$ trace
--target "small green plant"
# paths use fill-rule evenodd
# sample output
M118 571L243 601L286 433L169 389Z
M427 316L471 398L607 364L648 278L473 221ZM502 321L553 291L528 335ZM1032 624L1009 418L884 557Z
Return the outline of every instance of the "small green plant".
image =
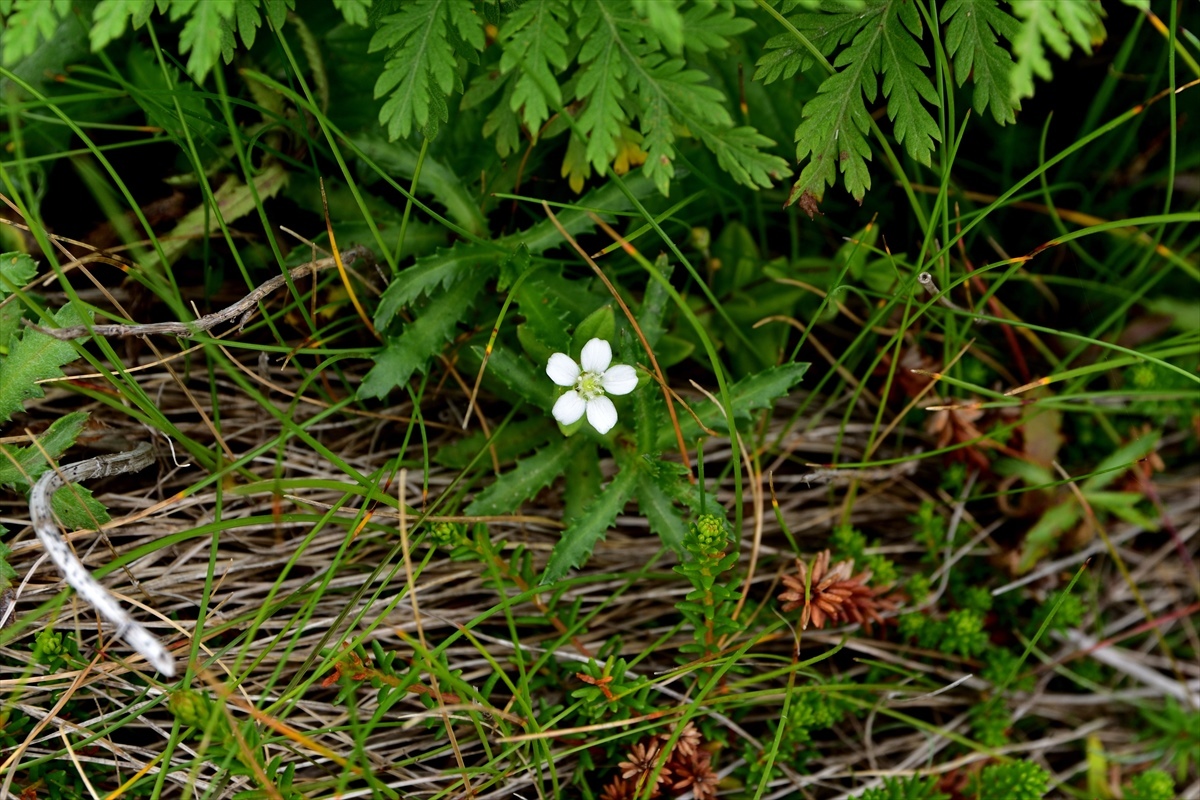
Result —
M1161 770L1148 770L1133 777L1123 789L1123 800L1173 800L1177 797L1175 783L1169 774Z
M696 641L681 646L681 652L700 657L716 654L724 639L737 633L741 628L733 618L738 596L738 588L735 582L723 577L738 561L736 542L731 538L729 525L724 516L708 513L702 515L689 528L683 544L691 558L673 568L692 583L693 589L676 607L688 622Z
M1138 461L1151 453L1158 442L1158 435L1145 435L1136 438L1113 452L1098 465L1092 475L1078 485L1083 501L1065 486L1055 495L1046 494L1051 504L1027 533L1016 568L1018 573L1028 572L1044 557L1054 552L1060 540L1066 533L1079 526L1092 529L1091 514L1114 516L1148 530L1155 530L1159 527L1156 521L1137 507L1146 501L1141 493L1130 491L1110 491L1107 487ZM1048 467L1025 460L1004 460L996 466L1002 475L1018 477L1029 487L1049 486L1057 483L1056 476Z
M1141 715L1148 725L1144 732L1145 737L1152 741L1156 749L1175 767L1176 779L1181 783L1185 781L1189 771L1200 765L1200 711L1185 707L1173 698L1167 698L1161 709L1143 708Z
M948 800L948 796L937 789L937 778L931 777L908 776L903 778L885 778L881 787L871 788L856 796L858 800Z
M975 796L980 800L1041 800L1048 790L1049 773L1039 765L1028 761L1018 761L1004 764L991 764L981 771L976 781Z

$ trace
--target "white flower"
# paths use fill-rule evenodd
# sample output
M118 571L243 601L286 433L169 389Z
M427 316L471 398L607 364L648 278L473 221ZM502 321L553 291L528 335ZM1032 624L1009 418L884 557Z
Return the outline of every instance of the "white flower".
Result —
M589 423L603 435L614 427L618 418L614 403L604 394L623 395L630 393L637 386L637 374L632 366L621 364L611 365L612 351L608 342L594 337L583 346L579 365L564 353L555 353L550 357L546 370L547 374L558 386L572 387L557 400L552 410L553 416L563 425L573 424L586 414Z

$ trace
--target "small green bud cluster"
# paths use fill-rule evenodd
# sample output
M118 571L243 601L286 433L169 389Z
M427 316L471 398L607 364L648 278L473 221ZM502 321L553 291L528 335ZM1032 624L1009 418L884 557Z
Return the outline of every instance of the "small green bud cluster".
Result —
M181 689L171 693L168 702L168 707L182 725L190 727L200 727L205 724L209 716L209 705L206 697L197 691L189 689Z
M35 658L39 661L47 661L57 656L62 655L65 651L62 634L50 629L46 629L38 633L35 640Z
M712 514L702 514L692 526L692 532L695 537L701 556L712 557L722 555L728 546L729 539L728 523L723 517Z
M445 521L433 522L429 531L430 538L436 546L452 549L464 543L466 537L464 524Z

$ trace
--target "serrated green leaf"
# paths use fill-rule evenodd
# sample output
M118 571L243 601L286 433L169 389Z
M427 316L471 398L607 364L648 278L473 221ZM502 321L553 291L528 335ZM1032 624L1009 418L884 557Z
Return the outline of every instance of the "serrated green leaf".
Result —
M42 436L38 437L38 444L20 448L0 445L0 486L23 491L31 487L48 467L43 451L52 459L57 460L75 441L86 423L88 416L87 412L73 412L55 420Z
M215 65L220 54L225 33L226 23L232 20L235 12L235 0L206 0L195 5L192 15L185 24L180 34L179 47L181 55L190 53L187 64L187 70L198 82L202 82Z
M501 73L509 73L519 64L522 68L517 77L509 102L512 110L521 114L527 129L536 134L550 115L549 105L562 105L562 96L558 77L569 65L566 47L569 41L564 25L569 18L569 10L561 0L528 0L511 13L499 33L499 40L505 44L500 63Z
M870 126L869 116L862 100L860 86L867 72L866 61L860 61L829 77L821 85L815 98L805 105L803 113L804 118L795 134L797 160L802 163L807 161L789 195L788 205L798 201L808 210L803 198L811 197L818 201L823 197L825 188L836 183L839 169L843 175L845 187L857 201L861 202L871 184L866 164L872 157L865 135Z
M553 436L561 438L557 426L545 417L539 416L526 420L508 423L498 435L492 446L499 463L506 464L536 448ZM456 469L465 469L487 444L489 437L480 431L450 442L438 448L433 457L436 464Z
M863 4L854 7L848 3L835 0L824 0L819 9L815 5L804 13L789 17L789 21L821 55L830 56L838 46L851 42L861 27ZM768 83L783 78L791 78L797 71L804 72L819 63L810 50L791 32L772 36L765 44L766 51L757 64L755 79Z
M646 518L651 530L660 537L663 544L681 556L686 552L683 544L687 531L687 524L682 514L671 498L654 480L644 480L637 486L637 498L641 512Z
M501 263L497 285L497 290L501 292L508 291L519 279L523 275L530 270L532 259L528 248L524 243L520 243Z
M71 0L18 0L13 5L0 34L4 66L13 66L34 53L42 42L52 39L61 21L71 9Z
M616 36L596 36L584 37L578 61L582 67L576 90L576 99L587 102L577 120L587 138L586 159L600 175L605 175L609 164L618 152L622 126L628 122L623 105L625 97L624 80L627 73L627 67Z
M589 444L582 436L556 440L529 458L518 462L515 467L502 475L493 483L482 491L464 510L464 514L470 516L487 516L513 513L527 500L531 498L565 472L576 452Z
M489 275L487 271L478 271L460 280L446 292L435 297L421 312L419 317L407 326L399 336L389 340L382 352L375 357L375 365L364 377L359 389L359 397L380 398L395 387L405 384L415 372L425 370L430 359L437 355L452 337Z
M600 493L603 475L600 464L597 447L583 447L576 452L564 474L569 477L564 481L563 492L563 523L569 526L582 519L586 513L586 509Z
M544 369L537 369L526 359L521 357L508 348L497 346L492 352L485 374L484 384L494 386L496 381L510 392L514 401L524 400L542 409L548 415L554 400L553 390L555 385L545 376ZM476 364L481 363L484 347L475 345L471 350L476 359Z
M773 147L776 143L748 125L729 129L699 129L699 136L706 145L717 157L719 166L726 170L735 181L743 185L754 187L769 188L777 181L792 174L789 166L785 160L760 148Z
M492 246L470 244L459 244L451 248L438 251L434 254L417 260L415 264L399 273L383 292L374 316L375 327L379 330L386 330L400 310L423 295L433 295L438 289L448 289L464 277L481 272L490 273L499 262L502 255Z
M723 104L725 96L718 90L703 83L708 77L699 70L687 69L683 59L666 59L655 53L641 59L629 69L644 107L640 119L643 138L642 148L649 154L642 170L655 182L661 194L666 195L670 179L674 177L675 142L677 121L685 123L694 134L702 135L732 126L732 119Z
M334 0L334 5L335 9L339 10L348 24L360 27L366 27L368 24L368 12L371 4L370 0Z
M36 275L36 262L26 254L16 253L0 254L0 301L3 301L15 291L30 283ZM23 307L16 297L0 303L0 362L7 356L11 340L20 331L20 322L23 312Z
M570 338L567 333L569 326L567 322L568 315L549 291L547 283L534 278L526 280L517 290L515 296L518 311L525 319L524 326L533 337L552 352L565 352L569 346Z
M1015 20L991 0L950 0L942 9L940 18L943 23L949 22L946 31L946 48L953 61L955 78L958 85L962 87L969 75L973 82L973 106L977 114L989 109L997 122L1003 124L1015 121L1015 112L1020 107L1013 97L1011 79L1014 63L1008 51L998 43L998 34L1012 41L1019 26Z
M633 0L633 7L636 13L645 19L648 27L655 33L669 53L676 55L682 52L684 44L684 20L677 4L655 0Z
M1048 81L1052 78L1052 69L1045 51L1047 46L1061 58L1068 58L1072 50L1072 41L1090 55L1093 42L1103 41L1104 29L1102 24L1103 10L1098 0L1009 0L1014 14L1021 22L1012 40L1012 49L1016 59L1011 82L1011 100L1015 102L1034 93L1034 75Z
M519 116L512 110L510 100L512 96L514 83L505 76L499 79L504 91L501 101L496 104L486 117L482 131L484 137L495 137L498 154L504 159L519 150L521 143L521 128Z
M71 484L56 492L51 501L52 510L62 527L68 530L83 528L97 528L107 523L111 519L105 506L93 497L92 491L76 484Z
M545 570L540 580L541 584L553 583L561 578L572 568L581 567L591 554L597 541L601 539L634 494L637 487L639 474L637 470L625 468L621 470L595 500L583 513L581 517L564 531L560 540L553 550Z
M28 328L11 345L9 354L0 365L0 423L6 422L18 411L24 408L24 402L30 399L41 397L45 394L37 382L64 377L60 367L77 359L79 355L72 342L60 340ZM60 309L54 317L56 327L70 327L84 323L82 318L76 311L73 303Z
M295 0L264 0L266 10L267 18L274 30L278 31L282 29L289 9L294 9L295 5Z
M810 364L793 362L767 369L739 380L729 388L730 397L735 416L743 417L753 411L769 407L775 401L785 396L803 377ZM728 431L728 425L720 408L709 400L693 405L693 410L706 427L721 432ZM691 415L684 413L679 415L680 426L684 433L685 440L691 441L702 432ZM659 450L669 448L675 441L674 431L671 425L663 423L656 445Z
M37 271L36 263L33 258L23 253L12 252L0 254L0 299L27 285L36 277Z
M237 31L247 49L252 48L256 37L258 28L262 23L256 0L237 0L235 16Z
M732 46L728 37L737 36L754 28L754 22L744 17L736 17L733 7L707 6L700 3L687 8L682 17L683 45L690 51L701 53L724 50Z
M92 26L89 33L90 44L93 52L98 52L110 43L123 35L131 18L147 17L154 4L154 0L100 0L93 12Z

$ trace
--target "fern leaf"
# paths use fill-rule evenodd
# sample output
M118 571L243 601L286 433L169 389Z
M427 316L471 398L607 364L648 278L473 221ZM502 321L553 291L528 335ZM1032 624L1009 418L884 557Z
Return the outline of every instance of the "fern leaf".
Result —
M565 48L569 40L564 24L569 15L566 5L558 0L532 0L518 7L509 17L499 36L505 47L500 63L501 73L510 73L518 64L523 67L516 80L509 107L515 112L521 112L526 128L536 135L549 116L548 99L552 105L562 105L562 96L557 75L567 68L569 61Z
M18 411L22 409L25 401L43 396L43 392L38 382L63 377L61 366L76 360L79 356L72 342L60 340L33 330L27 330L12 344L8 355L0 365L0 423L6 422ZM74 303L61 308L54 318L56 327L68 327L83 324L83 318L75 311Z
M662 44L669 53L677 55L682 52L684 44L684 19L678 8L678 4L661 2L661 0L633 0L633 10L645 20L646 26Z
M382 352L376 356L376 364L364 377L359 390L359 397L380 398L393 388L405 384L416 371L424 371L429 360L438 354L457 329L457 325L489 276L488 271L477 271L462 279L446 292L431 300L414 322L405 327L401 335L389 341Z
M587 137L586 155L588 162L601 175L606 174L607 167L618 152L622 125L628 121L622 104L626 96L623 83L628 71L617 40L605 26L595 33L585 36L578 60L582 67L576 91L576 98L587 102L577 121ZM588 10L595 12L597 7L591 6L585 9L585 18ZM592 24L598 23L598 17L588 21Z
M1015 122L1015 112L1020 106L1012 91L1013 60L1008 51L997 42L997 34L1013 41L1018 28L1016 21L991 0L951 0L942 8L941 21L948 24L946 31L946 47L953 61L956 82L961 87L970 75L974 83L973 106L977 114L989 109L995 121L1001 124Z
M862 101L860 87L868 70L865 61L860 61L826 79L819 88L818 95L804 107L802 121L795 134L798 162L808 161L789 194L788 205L798 202L812 217L816 202L822 198L826 187L836 183L838 169L842 172L846 188L860 203L871 185L866 163L872 157L865 135L869 127L869 117Z
M1063 59L1068 58L1072 50L1072 42L1090 54L1093 42L1103 41L1105 32L1102 24L1103 10L1097 0L1010 0L1014 15L1020 19L1020 24L1012 40L1012 48L1017 61L1012 75L1011 96L1014 102L1034 94L1034 75L1046 81L1052 79L1052 69L1045 51L1047 46Z
M829 56L839 46L851 41L861 28L862 9L835 0L822 6L824 13L816 13L816 8L789 18L790 22L813 47L825 56ZM803 72L817 65L817 61L811 51L791 32L772 36L765 44L766 53L757 61L755 79L767 83L784 78L792 78L797 71Z
M579 449L588 442L584 437L559 438L529 458L518 462L516 467L500 476L496 481L482 491L462 512L469 516L487 516L511 512L566 472L567 467Z
M728 172L735 181L744 185L770 188L778 179L791 175L791 170L783 159L761 149L774 146L775 142L752 127L742 126L737 128L712 130L700 129L699 134L704 143L717 157L719 165Z
M888 99L888 114L894 123L893 130L898 142L904 145L910 156L925 166L930 166L934 142L941 140L941 134L933 117L921 102L923 100L936 107L940 105L940 100L929 78L921 69L929 66L929 62L917 41L922 37L923 29L919 12L913 3L902 3L881 30L883 93Z
M348 24L360 27L368 27L368 12L371 4L370 0L333 0L334 7L340 11Z
M71 0L16 0L10 4L0 4L6 13L6 18L0 20L0 51L3 55L3 64L11 67L34 53L42 42L52 39L61 21L71 9Z
M374 93L376 98L392 94L380 110L379 121L386 126L391 139L406 137L416 128L424 129L429 136L435 135L438 125L448 118L446 96L461 87L457 69L456 41L463 42L476 50L482 50L484 43L482 19L475 14L470 0L414 0L397 13L384 17L369 46L369 53L388 48L389 54L384 69L376 83Z
M89 33L90 44L93 52L97 52L102 49L109 43L119 38L123 35L131 17L133 16L136 28L145 22L154 6L154 0L100 0L93 12L92 26Z
M676 120L684 121L695 134L732 126L732 119L722 104L724 97L717 89L703 84L707 77L702 71L686 69L683 59L666 59L661 56L648 56L632 70L643 105L641 120L643 147L649 155L643 170L654 181L662 194L666 195L670 179L674 177L675 139Z
M729 36L736 36L746 32L755 27L752 20L735 16L733 8L696 4L687 9L682 15L683 45L687 50L697 53L726 50L730 45Z
M937 125L921 100L937 107L941 102L923 69L929 63L917 41L923 32L918 10L907 0L872 0L864 13L851 15L844 12L833 15L837 24L821 38L821 48L844 40L853 24L859 27L850 44L837 57L833 65L840 70L822 83L817 97L804 108L804 120L796 131L797 159L811 158L792 190L788 203L800 200L811 215L826 186L836 181L835 161L840 165L846 187L860 203L871 184L865 162L871 158L865 135L870 125L864 101L875 102L878 71L883 70L883 93L888 99L888 116L895 121L895 136L913 158L927 165L936 142L941 138Z
M181 54L190 53L187 65L188 72L200 83L216 64L226 37L225 29L235 14L235 0L205 0L193 6L191 15L181 31L179 41ZM175 5L171 10L171 19L178 19L182 14Z
M564 531L560 540L555 546L540 581L543 585L552 583L563 577L571 568L580 566L586 562L596 543L613 524L617 516L633 496L637 488L640 473L635 469L624 467L580 517Z

